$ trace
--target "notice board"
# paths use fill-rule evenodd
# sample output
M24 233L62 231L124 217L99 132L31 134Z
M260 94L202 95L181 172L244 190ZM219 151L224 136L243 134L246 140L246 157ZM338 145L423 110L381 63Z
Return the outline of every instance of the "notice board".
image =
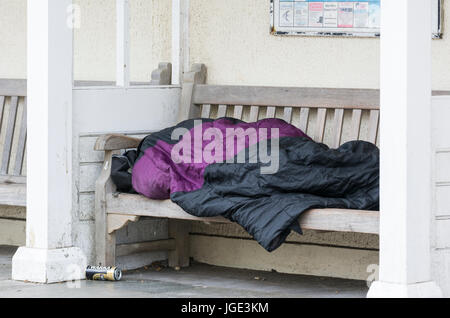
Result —
M302 35L325 36L344 36L377 37L380 35L381 0L368 0L364 1L350 0L343 1L329 0L271 0L271 26L272 34L277 35ZM441 37L441 0L431 0L433 6L432 31L432 37Z

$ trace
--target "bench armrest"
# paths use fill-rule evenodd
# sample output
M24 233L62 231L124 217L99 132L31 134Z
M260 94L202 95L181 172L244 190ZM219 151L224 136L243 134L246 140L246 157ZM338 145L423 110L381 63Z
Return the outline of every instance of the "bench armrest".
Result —
M140 139L123 135L113 134L108 135L104 135L99 137L96 142L94 149L96 151L108 151L126 149L133 148L137 148L142 140Z

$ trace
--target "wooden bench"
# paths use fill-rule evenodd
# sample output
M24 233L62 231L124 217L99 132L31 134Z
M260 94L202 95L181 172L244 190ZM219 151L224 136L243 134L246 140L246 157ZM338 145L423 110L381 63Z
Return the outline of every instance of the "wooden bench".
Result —
M289 122L297 122L298 127L307 132L309 123L314 122L312 138L323 143L326 133L331 130L332 139L328 142L331 147L337 147L343 143L344 129L351 140L360 139L363 119L368 124L364 127L366 134L366 140L376 143L378 137L379 115L379 92L375 90L272 87L232 86L206 85L206 66L197 63L191 72L185 74L178 120L201 117L208 118L233 117L251 122L264 118L280 117ZM229 223L227 219L221 217L207 218L198 218L187 213L169 200L163 201L151 200L139 195L117 193L110 176L112 155L123 149L136 148L141 141L138 139L120 135L106 135L99 138L94 150L106 152L102 172L96 184L95 218L96 226L96 248L97 262L106 265L114 265L115 257L139 252L169 250L169 267L181 267L189 265L189 221L195 221ZM299 219L302 228L312 230L354 232L378 234L379 228L379 212L335 209L317 209L305 212ZM129 223L137 221L141 217L167 218L169 223L169 239L160 241L133 244L115 245L115 232Z
M26 86L26 80L18 80L0 79L0 123L1 131L0 136L2 136L1 142L0 181L0 205L26 207L26 172L23 166L26 154L27 121Z

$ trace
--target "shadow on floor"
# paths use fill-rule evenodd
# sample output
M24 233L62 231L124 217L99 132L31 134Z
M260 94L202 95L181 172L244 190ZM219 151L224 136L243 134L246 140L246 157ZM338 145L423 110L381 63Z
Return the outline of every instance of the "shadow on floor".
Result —
M67 297L71 298L84 297L106 297L110 298L119 297L142 297L175 298L181 297L192 298L269 298L291 297L296 298L365 297L368 289L365 282L359 281L277 273L225 268L195 263L191 267L177 271L168 268L162 263L151 266L138 270L124 272L123 280L119 282L99 282L87 281L46 285L11 281L11 259L16 248L4 246L0 246L0 297Z

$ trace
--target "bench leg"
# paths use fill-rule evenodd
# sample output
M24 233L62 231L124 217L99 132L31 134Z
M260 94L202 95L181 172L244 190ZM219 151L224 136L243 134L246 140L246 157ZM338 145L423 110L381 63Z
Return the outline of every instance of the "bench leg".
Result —
M190 222L181 220L175 220L169 219L169 237L175 239L175 250L169 251L169 258L168 256L169 267L175 268L180 267L188 267L190 260L189 238Z
M116 233L114 232L110 234L108 233L106 224L101 224L97 223L96 236L96 265L107 266L114 266L115 264Z
M100 233L96 233L96 265L107 266L115 266L115 257L116 239L115 232L108 234L106 230L101 229L104 230ZM98 229L97 232L101 232Z
M116 242L116 233L114 232L111 234L107 234L106 236L105 249L105 262L104 266L115 266L116 256L115 258Z

